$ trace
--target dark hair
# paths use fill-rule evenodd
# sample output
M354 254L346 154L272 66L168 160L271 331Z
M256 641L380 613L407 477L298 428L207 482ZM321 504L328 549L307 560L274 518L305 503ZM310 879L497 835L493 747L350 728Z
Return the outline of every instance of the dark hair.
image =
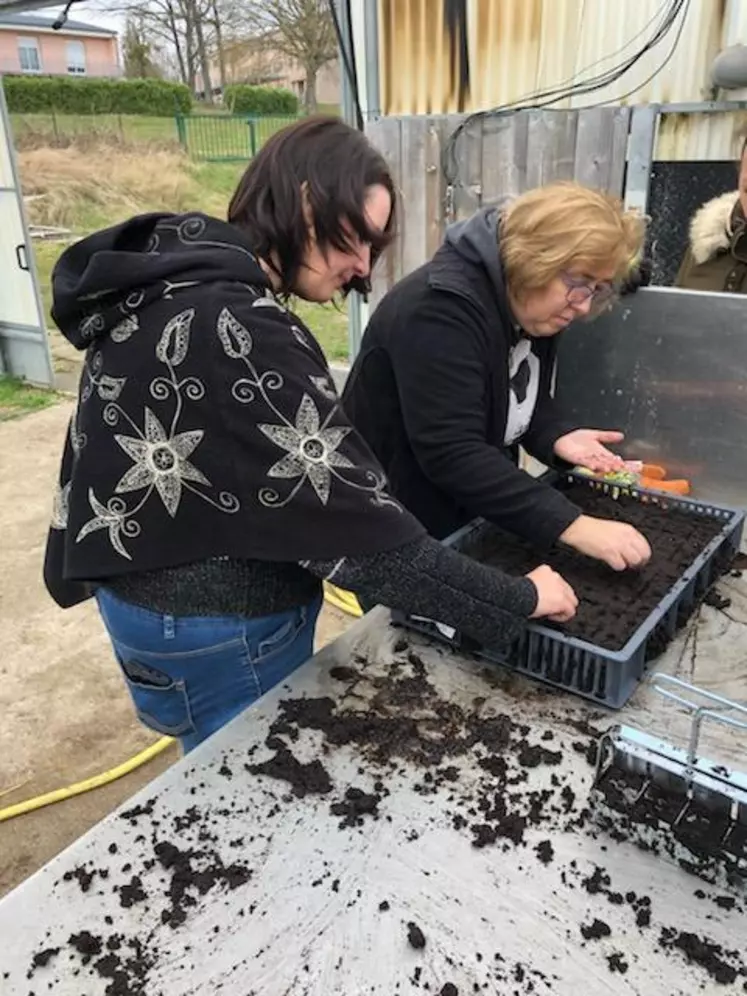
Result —
M283 129L272 136L250 163L241 179L229 205L228 221L243 230L258 255L277 270L283 294L291 294L308 242L308 232L303 210L302 186L306 183L316 237L322 250L329 246L348 252L352 246L343 226L346 221L359 238L371 245L371 267L394 236L396 197L392 176L385 161L363 134L337 118L320 116L304 119ZM392 209L384 231L370 230L363 211L368 187L382 184L391 193ZM344 295L353 289L366 295L370 290L369 278L356 278L343 288Z

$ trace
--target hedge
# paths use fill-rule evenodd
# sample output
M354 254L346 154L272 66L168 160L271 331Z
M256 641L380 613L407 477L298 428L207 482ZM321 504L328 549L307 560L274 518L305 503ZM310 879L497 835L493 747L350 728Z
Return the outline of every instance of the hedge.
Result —
M171 116L178 112L189 113L192 106L192 98L189 88L184 85L156 79L126 80L11 75L3 77L2 81L9 110L13 113L45 113L56 112L64 114L137 114L155 116Z
M236 84L226 86L224 96L225 105L234 114L274 115L290 116L299 114L299 101L295 94L288 90L280 88Z

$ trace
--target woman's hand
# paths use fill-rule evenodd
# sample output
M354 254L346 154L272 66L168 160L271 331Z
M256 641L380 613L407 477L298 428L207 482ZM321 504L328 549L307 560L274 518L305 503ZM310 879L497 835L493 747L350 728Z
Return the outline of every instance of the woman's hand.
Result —
M534 612L530 618L547 618L556 622L567 622L575 616L578 604L578 599L572 587L567 583L563 577L547 565L542 565L525 576L532 581L537 591L537 605Z
M626 523L581 515L560 536L561 541L581 553L605 562L617 572L630 568L640 568L648 562L651 556L651 550L646 538L632 526Z
M572 465L579 465L599 474L621 469L624 465L624 459L610 450L603 444L620 443L625 438L622 432L593 429L577 429L559 438L554 445L554 454Z

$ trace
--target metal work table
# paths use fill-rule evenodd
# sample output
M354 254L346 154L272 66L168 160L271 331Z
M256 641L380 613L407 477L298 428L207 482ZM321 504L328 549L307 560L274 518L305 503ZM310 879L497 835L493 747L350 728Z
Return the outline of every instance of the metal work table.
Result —
M747 973L722 983L677 948L661 946L662 930L690 932L733 953L723 960L744 973L747 895L729 897L662 858L577 826L594 772L583 752L590 742L586 721L601 729L619 720L646 730L651 723L676 739L682 717L644 685L621 713L610 713L479 662L451 655L427 641L390 627L384 610L376 609L306 665L287 686L273 692L115 812L0 902L0 992L5 996L89 996L223 994L230 996L362 996L366 994L531 994L559 996L743 992ZM417 720L423 749L492 715L509 715L519 747L507 749L509 804L525 810L529 798L546 802L538 825L528 825L519 844L505 837L478 849L472 827L487 819L478 800L495 798L496 777L478 763L490 754L480 741L430 766L395 757L395 767L373 761L368 747L329 743L335 736L289 724L269 746L265 742L282 700L330 696L337 711L372 708L380 715ZM747 577L723 582L733 601L726 613L705 606L656 666L723 694L744 698ZM300 762L322 762L306 773L320 787L329 775L331 791L297 797L285 781L246 770L282 751L281 740ZM345 823L345 791L352 786L373 793L378 781L378 818L369 813ZM704 744L710 755L738 762L732 735L724 731ZM581 925L601 936L584 940Z

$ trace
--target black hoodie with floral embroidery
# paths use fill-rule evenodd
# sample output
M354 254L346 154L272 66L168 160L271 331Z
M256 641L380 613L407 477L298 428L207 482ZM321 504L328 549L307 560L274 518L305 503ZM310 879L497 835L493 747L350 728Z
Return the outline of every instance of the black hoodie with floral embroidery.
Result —
M71 343L86 353L77 409L71 420L61 468L45 571L48 588L62 605L80 599L84 591L65 590L65 582L92 581L217 557L293 562L370 554L396 547L422 534L419 525L388 495L382 470L344 417L323 354L309 331L272 296L267 278L236 227L199 214L180 216L152 213L85 239L64 252L53 274L54 319Z
M203 215L151 214L91 236L64 252L53 274L54 317L67 338L86 354L77 404L66 439L45 560L45 583L63 608L87 598L102 584L134 604L175 615L269 615L318 598L322 577L356 590L368 601L435 618L482 642L493 644L515 638L538 602L531 580L511 577L461 556L428 537L419 522L389 495L382 469L345 416L323 354L308 329L274 297L262 268L238 228Z

